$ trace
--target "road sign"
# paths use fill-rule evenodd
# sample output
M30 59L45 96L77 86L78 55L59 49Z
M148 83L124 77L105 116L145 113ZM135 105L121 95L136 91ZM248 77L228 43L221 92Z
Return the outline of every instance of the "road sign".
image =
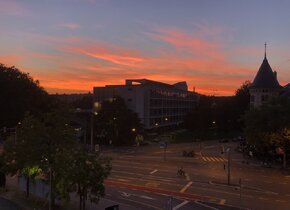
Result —
M160 142L159 147L162 148L166 148L167 146L167 142Z
M96 144L95 147L95 152L99 152L99 144Z

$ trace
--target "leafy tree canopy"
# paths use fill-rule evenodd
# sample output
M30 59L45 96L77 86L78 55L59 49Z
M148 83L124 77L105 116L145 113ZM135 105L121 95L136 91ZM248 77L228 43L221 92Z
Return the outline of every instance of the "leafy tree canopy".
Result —
M30 112L30 113L35 115L39 114L48 109L51 103L50 98L47 92L39 85L39 81L33 79L28 73L24 73L14 67L8 67L0 63L0 117L1 115L0 124L0 129L4 126L11 127L15 126L18 122L22 120L26 112Z
M113 144L118 145L129 145L133 143L137 133L141 132L141 127L140 120L137 114L129 109L127 107L125 103L122 98L118 97L112 100L108 101L104 101L101 106L101 110L98 111L98 115L96 117L97 133L105 133L107 138L107 142L111 140Z
M3 167L7 173L15 174L17 172L21 172L28 180L33 179L40 173L48 179L51 172L52 177L53 195L59 194L65 200L69 200L70 192L77 192L81 197L83 207L87 196L93 201L97 202L100 196L104 196L104 190L103 181L108 176L110 169L110 161L101 159L96 155L86 153L78 141L76 132L70 125L71 114L66 107L44 114L39 118L27 114L21 125L18 125L16 138L12 137L5 141L3 154L5 166ZM29 193L29 187L27 187L27 196Z
M282 144L281 141L283 135L289 130L290 126L290 103L288 99L282 98L276 98L270 102L262 105L261 107L248 111L245 116L245 124L246 122L245 132L247 140L252 144L257 146L257 148L270 147L272 144L277 146Z
M238 108L240 113L243 114L248 108L249 110L250 98L250 94L249 89L251 85L251 82L249 81L245 81L241 86L241 87L236 90L235 94L235 98L237 102L237 108Z

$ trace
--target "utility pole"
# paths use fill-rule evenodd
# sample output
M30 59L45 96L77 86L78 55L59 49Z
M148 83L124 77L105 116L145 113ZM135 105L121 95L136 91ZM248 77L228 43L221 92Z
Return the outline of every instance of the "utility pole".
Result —
M50 175L49 182L49 189L50 187L49 192L49 210L52 210L52 172L51 167L50 165L50 170L49 177Z
M93 152L93 148L94 138L94 112L92 112L91 115L91 136L90 134L91 140L90 151Z
M164 162L166 159L166 152L167 146L167 142L165 142L164 149Z
M228 168L227 173L228 171L227 176L227 181L229 186L230 184L230 178L231 172L230 174L231 170L231 167L230 169L231 165L231 157L230 154L231 150L230 146L227 150L228 158Z
M242 180L240 177L239 181L240 189L240 209L242 209Z

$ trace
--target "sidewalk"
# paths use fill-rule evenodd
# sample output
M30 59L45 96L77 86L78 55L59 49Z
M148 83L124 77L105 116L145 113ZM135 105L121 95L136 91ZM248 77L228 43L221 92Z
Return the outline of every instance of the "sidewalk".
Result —
M6 177L6 184L7 192L3 192L0 196L0 210L36 210L34 209L41 210L47 210L47 203L44 199L36 197L31 195L29 199L25 199L25 192L19 192L17 184L17 177ZM101 198L98 204L92 203L88 200L86 203L87 210L103 210L107 207L115 205L119 205L119 210L138 210L134 207L123 203L119 203L111 200L107 198ZM72 192L70 202L70 209L75 210L79 209L79 198L77 194L73 193ZM57 208L59 210L62 208Z
M5 199L7 198L0 197L0 209L3 210L22 210L22 208L13 202L9 200Z

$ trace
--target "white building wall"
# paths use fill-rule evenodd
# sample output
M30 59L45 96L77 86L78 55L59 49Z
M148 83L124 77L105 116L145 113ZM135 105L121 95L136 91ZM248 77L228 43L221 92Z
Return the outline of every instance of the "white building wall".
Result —
M180 124L183 120L184 116L196 106L198 102L199 96L195 93L177 89L173 86L168 85L168 87L163 85L153 83L139 84L133 84L129 82L125 85L123 85L100 87L94 87L94 99L99 102L110 99L117 95L123 98L128 108L137 113L142 123L146 129L158 127L162 126L175 125Z

